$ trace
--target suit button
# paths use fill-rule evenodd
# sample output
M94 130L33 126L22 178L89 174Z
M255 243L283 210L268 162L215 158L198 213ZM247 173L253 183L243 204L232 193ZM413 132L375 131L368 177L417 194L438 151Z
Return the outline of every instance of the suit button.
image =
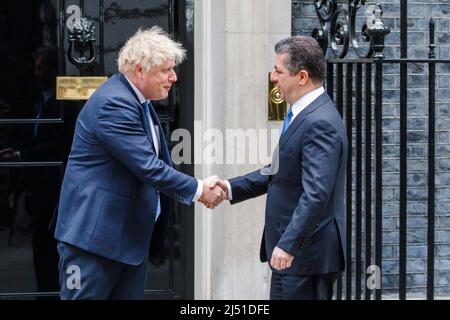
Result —
M304 248L305 246L305 241L303 240L298 244L300 248Z

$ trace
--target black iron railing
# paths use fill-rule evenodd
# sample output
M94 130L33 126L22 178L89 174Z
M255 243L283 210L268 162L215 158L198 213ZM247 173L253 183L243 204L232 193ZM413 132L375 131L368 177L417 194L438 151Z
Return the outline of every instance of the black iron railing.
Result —
M382 21L382 8L379 3L364 8L370 14L360 33L355 32L358 9L366 5L366 1L348 0L348 10L334 0L313 0L321 26L313 31L313 36L318 40L327 56L327 91L334 100L346 123L349 143L347 174L346 207L347 265L345 273L345 288L342 277L338 277L336 299L342 299L345 291L345 299L382 299L381 282L374 281L375 287L369 286L367 282L376 279L370 271L374 265L380 274L375 276L381 277L383 261L383 156L382 152L383 142L383 65L399 65L400 69L400 142L399 169L400 173L399 190L399 247L398 264L399 268L398 287L399 299L406 299L407 287L407 257L408 187L407 183L408 137L407 132L408 86L407 75L408 65L413 63L427 65L429 70L428 89L428 143L427 270L427 299L434 299L435 192L435 126L436 64L450 64L450 59L436 59L435 50L435 22L431 17L429 26L430 42L428 59L408 59L407 54L408 45L407 0L401 0L400 59L384 59L384 39L391 32ZM364 273L366 281L361 281ZM371 229L375 218L374 230Z

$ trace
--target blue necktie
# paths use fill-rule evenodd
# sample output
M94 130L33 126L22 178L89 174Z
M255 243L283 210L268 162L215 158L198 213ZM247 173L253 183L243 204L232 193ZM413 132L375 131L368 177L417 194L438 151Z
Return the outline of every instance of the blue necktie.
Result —
M155 130L158 130L153 120L152 122L151 120L150 109L149 111L150 106L148 101L145 101L143 105L144 105L144 108L148 123L150 127L153 121L153 123L154 128L155 126ZM155 221L157 220L161 212L160 196L158 191L157 196L157 207Z
M284 133L288 128L292 119L293 116L292 109L291 107L288 112L284 121L281 135L284 134Z

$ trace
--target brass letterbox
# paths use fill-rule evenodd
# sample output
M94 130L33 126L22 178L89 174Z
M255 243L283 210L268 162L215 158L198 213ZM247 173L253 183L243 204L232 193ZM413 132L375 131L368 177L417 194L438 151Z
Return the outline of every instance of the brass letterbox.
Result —
M57 85L56 92L57 100L87 100L92 94L103 82L107 80L107 76L85 77L72 77L62 76L57 78Z

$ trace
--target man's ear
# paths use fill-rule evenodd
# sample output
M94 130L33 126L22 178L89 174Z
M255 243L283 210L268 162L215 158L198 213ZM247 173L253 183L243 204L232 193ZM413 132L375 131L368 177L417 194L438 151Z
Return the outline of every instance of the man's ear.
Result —
M307 71L305 70L300 70L300 71L297 76L298 76L300 86L305 86L309 79L309 75Z
M135 71L136 76L140 79L142 79L143 75L143 69L141 65L140 64L136 64L134 71Z

